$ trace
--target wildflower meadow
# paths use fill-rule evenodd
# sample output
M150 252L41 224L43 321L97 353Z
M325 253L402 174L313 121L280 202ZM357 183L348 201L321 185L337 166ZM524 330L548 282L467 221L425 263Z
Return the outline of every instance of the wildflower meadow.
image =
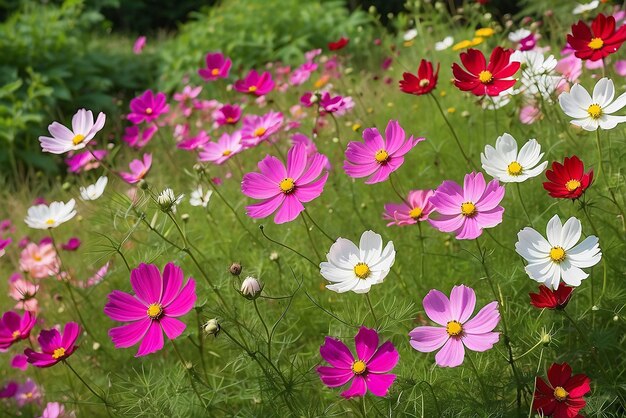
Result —
M559 417L626 417L626 179L626 10L620 2L409 1L388 12L391 2L228 0L189 12L190 20L160 31L145 26L138 11L135 23L109 13L88 2L66 0L50 4L28 1L6 14L3 31L32 37L0 71L0 116L3 120L2 203L0 210L0 416L51 417ZM72 35L53 37L50 22L70 17L86 40L67 44ZM72 44L80 59L51 71ZM117 32L116 22L127 22L126 32ZM32 54L43 42L46 54Z

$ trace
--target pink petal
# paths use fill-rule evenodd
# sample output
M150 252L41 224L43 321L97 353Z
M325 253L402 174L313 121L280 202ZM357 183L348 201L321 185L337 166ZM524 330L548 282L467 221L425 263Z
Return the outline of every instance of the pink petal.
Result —
M158 322L160 323L161 327L169 339L172 340L176 338L182 334L186 328L186 324L181 321L177 319L165 316L161 318Z
M347 383L355 374L350 370L334 368L334 367L321 366L316 369L322 381L326 386L331 387L338 387L343 385Z
M324 186L328 178L329 173L325 173L321 178L316 181L312 183L307 184L303 186L298 186L294 192L295 197L301 202L309 202L320 196L323 191Z
M361 397L365 395L367 390L366 383L364 377L359 375L355 375L352 384L348 390L342 392L341 396L347 399L354 397Z
M163 332L160 326L158 321L151 321L150 325L139 347L139 349L135 357L139 357L147 355L158 351L163 348L164 342Z
M287 176L291 178L296 179L300 178L306 167L307 161L307 156L306 149L305 145L301 144L296 144L288 151L287 160Z
M479 352L483 352L492 348L494 344L499 341L499 332L489 332L482 334L471 334L467 333L463 335L462 341L465 347L473 351Z
M504 208L498 205L497 207L486 212L479 212L477 216L476 215L476 220L480 228L488 228L493 227L501 223L503 219Z
M479 225L477 221L476 217L472 218L466 217L462 226L456 233L456 239L474 239L482 234L482 229Z
M62 339L62 347L68 349L74 346L77 339L80 333L80 327L77 323L73 322L68 322L64 328Z
M109 330L109 335L116 348L127 348L136 344L142 339L150 327L152 321L148 316L145 319L122 326L113 328Z
M463 324L470 318L475 308L476 298L474 290L464 285L454 286L451 292L450 299L450 311L452 319L456 320Z
M463 363L464 357L464 348L463 344L460 339L456 338L450 338L443 347L436 355L435 358L437 365L444 367L454 367L458 366Z
M462 228L467 218L460 214L454 215L442 215L437 218L439 219L430 219L428 220L431 225L442 232L454 232Z
M379 165L379 169L364 183L367 184L373 184L388 180L389 175L398 167L392 166L391 161L387 162L389 163L383 165ZM400 166L403 160L403 159L399 162ZM397 161L400 159L396 159L393 161Z
M282 162L275 157L271 156L267 156L258 163L258 167L262 174L277 184L284 179L288 177L287 172Z
M184 279L184 275L182 269L170 262L165 265L163 272L163 294L160 300L163 306L168 306L176 297L179 293Z
M480 212L488 211L495 208L502 200L504 196L505 192L505 188L499 185L499 182L496 180L492 180L487 186L484 193L479 200L475 202L473 201Z
M392 370L397 364L399 360L399 354L391 342L387 341L382 345L380 347L367 363L367 371L375 373L386 373Z
M131 275L131 285L137 296L145 305L161 302L163 282L158 268L154 265L141 263L138 267L132 270Z
M302 176L296 179L296 183L302 186L307 184L319 177L326 164L327 160L326 156L318 153L316 153L310 160L310 164L308 168L302 175Z
M385 148L385 143L382 138L377 128L368 128L363 131L362 136L365 144L372 152L373 155L378 151Z
M410 344L415 350L426 353L434 351L442 347L449 338L445 328L439 327L421 326L413 329L408 335L411 337Z
M423 305L426 313L431 320L445 327L450 320L452 320L449 299L441 292L439 290L433 289L423 298Z
M192 309L197 297L196 292L196 283L194 279L190 278L179 294L175 296L169 304L163 306L163 314L169 317L176 317L184 315Z
M41 347L44 352L52 353L56 349L62 346L62 340L59 331L53 328L49 330L42 330L38 337L38 341Z
M475 334L482 334L493 331L499 322L500 318L499 312L497 308L499 302L495 301L485 306L478 312L474 318L463 324L463 328L466 333Z
M374 329L370 329L362 326L355 337L355 346L358 359L366 363L367 363L377 350L379 341L378 334Z
M247 215L253 218L264 218L270 215L278 209L285 199L286 194L280 193L274 197L266 200L246 207Z
M353 355L344 343L336 339L327 336L324 343L320 348L320 354L324 360L333 366L340 369L346 369L351 370L354 360Z
M292 221L304 210L304 207L294 194L286 195L286 196L282 205L278 210L274 218L274 222L277 224L280 224Z
M60 139L64 141L62 142L71 141L74 137L73 132L66 127L57 122L53 122L48 128L50 134L56 139Z
M479 201L483 194L485 190L486 184L482 173L470 173L465 176L464 181L464 188L463 193L464 197L464 201L467 201L475 203Z
M256 199L266 199L271 198L281 193L278 183L274 182L261 173L252 172L244 175L242 182L241 189L246 196Z
M347 161L343 165L344 170L348 176L355 178L360 178L368 176L376 172L381 166L375 161L367 164L360 164L358 165L352 164Z
M387 125L385 133L386 145L386 151L391 155L395 153L398 149L404 145L406 136L405 132L398 122L397 120L390 120Z
M389 389L395 380L396 375L392 374L367 374L365 377L367 388L374 395L379 397L386 396Z
M364 144L360 142L353 142L348 143L348 145L345 154L347 160L356 164L368 164L375 161L375 152L373 152Z
M113 320L123 322L135 321L147 317L147 307L140 302L134 297L118 290L115 290L108 295L109 300L104 309L104 313Z

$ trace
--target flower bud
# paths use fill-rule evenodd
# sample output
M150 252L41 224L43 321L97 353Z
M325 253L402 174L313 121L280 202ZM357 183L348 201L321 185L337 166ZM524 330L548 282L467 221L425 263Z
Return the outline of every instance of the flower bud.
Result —
M141 179L138 183L138 187L143 190L147 190L149 187L149 185L147 181L144 180L146 179Z
M272 261L278 261L279 257L279 256L278 252L274 251L272 251L269 256L269 259Z
M240 292L246 299L253 300L260 296L263 286L257 279L249 275L243 282L241 286Z
M180 194L177 198L171 188L166 188L161 192L157 198L157 201L160 207L163 212L168 212L170 211L174 213L176 212L176 206L181 202L184 195Z
M204 332L208 335L212 335L217 336L219 333L221 329L220 325L216 317L207 321L203 328Z
M241 273L243 269L243 268L241 264L236 262L233 262L229 268L230 275L231 274L235 276L239 276Z

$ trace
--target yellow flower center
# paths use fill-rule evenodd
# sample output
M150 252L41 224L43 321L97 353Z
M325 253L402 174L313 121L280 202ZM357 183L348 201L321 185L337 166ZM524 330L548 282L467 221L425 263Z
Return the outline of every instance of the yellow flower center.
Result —
M383 149L380 150L375 153L375 160L380 164L382 164L388 161L389 157L389 155L387 151Z
M559 263L565 260L566 256L566 252L563 248L559 246L554 246L556 247L552 247L549 254L550 258L553 262Z
M215 68L213 69L212 69L211 73L213 76L217 76L219 73L219 69Z
M151 115L153 113L153 109L149 107L147 109L146 107L145 113L149 115Z
M152 303L154 304L150 304L147 310L147 315L152 319L156 319L160 317L163 311L161 304L157 303Z
M421 79L419 82L419 86L421 87L425 87L429 85L429 83L430 83L428 79Z
M21 334L19 330L17 330L12 333L12 337L14 340L18 339L18 338Z
M72 140L73 144L76 145L80 144L85 138L85 136L81 134L76 134Z
M234 123L234 118L232 117L228 117L226 120L227 123Z
M422 214L423 210L419 207L415 207L409 211L409 216L413 219L418 220Z
M565 400L569 394L563 387L557 386L554 391L554 396L557 401L561 402Z
M279 187L282 192L286 194L290 193L294 190L295 186L295 182L294 179L290 178L285 178L279 183Z
M457 321L453 320L454 321L449 321L446 326L446 331L448 335L452 337L457 336L461 334L463 330L461 323Z
M361 279L366 279L371 273L371 271L369 267L366 263L359 263L355 265L354 270L355 275Z
M58 359L64 357L66 352L65 348L61 347L54 350L52 356L54 359Z
M33 259L38 262L42 260L42 258L39 254L35 254L34 256L33 254Z
M366 370L366 366L365 362L361 361L362 360L358 360L354 362L352 366L352 370L355 374L359 375L364 373Z
M51 226L52 225L55 223L54 219L48 219L46 222L46 224Z
M255 128L254 135L257 137L261 137L266 132L266 128L262 127L260 127L256 129Z
M232 152L233 151L227 149L223 151L222 154L224 156L229 156Z
M255 92L257 89L257 87L255 86L250 86L248 89L249 92Z
M600 105L596 104L593 104L588 107L588 112L589 116L593 119L599 119L602 114L602 109Z
M487 70L484 70L479 73L479 79L481 83L486 84L490 83L493 79L493 76L491 72Z
M26 392L28 393L24 393L24 397L28 399L34 398L32 397L34 396L32 392Z
M461 212L463 216L470 217L474 216L476 213L476 208L473 202L463 202L461 206Z
M516 161L514 161L508 165L507 170L509 175L516 176L520 175L522 172L522 166Z
M601 49L604 45L604 43L603 39L596 37L597 38L592 38L590 42L588 43L588 47L595 50Z
M570 179L572 180L567 181L565 185L566 189L571 192L574 191L580 187L581 185L580 181L574 179Z

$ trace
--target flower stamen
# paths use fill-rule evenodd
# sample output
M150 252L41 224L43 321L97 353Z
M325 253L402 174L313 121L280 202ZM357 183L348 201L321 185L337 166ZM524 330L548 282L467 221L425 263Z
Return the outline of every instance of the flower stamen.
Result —
M366 363L360 360L358 360L353 363L352 368L353 373L359 375L363 374L366 370L367 368Z
M471 217L475 215L477 211L476 210L475 204L472 202L463 202L461 206L461 214L466 217Z
M574 179L568 180L565 185L565 187L568 191L572 192L581 187L581 185L580 181Z
M290 178L286 178L281 181L280 180L279 186L280 190L284 193L287 194L291 193L294 189L295 187L295 183L294 179Z
M77 145L83 142L85 138L85 136L81 134L78 134L73 137L72 141L74 145Z
M264 127L257 127L254 132L254 136L259 137L260 137L265 134L266 130L266 128Z
M152 319L157 319L162 315L163 311L161 304L157 303L152 303L154 304L150 304L147 310L147 315Z
M54 350L52 356L54 359L58 359L64 357L66 352L65 348L61 347Z
M412 219L417 220L420 218L423 212L423 209L419 207L415 207L409 211L409 215Z
M522 166L516 161L513 161L508 165L507 170L509 175L513 176L517 176L522 174L522 170L523 170Z
M484 70L480 72L478 77L480 82L484 84L486 84L490 83L493 79L493 75L490 71L486 70Z
M388 152L384 149L380 149L382 150L377 151L375 155L375 159L379 164L383 164L387 162L389 160L389 156Z
M557 401L561 402L567 399L567 397L569 394L563 387L559 386L557 386L554 391L554 396Z
M602 113L602 109L600 105L596 104L591 104L588 108L588 112L589 116L593 119L598 119L601 117Z
M560 263L565 260L566 256L566 252L565 251L562 247L558 246L555 246L551 248L549 255L550 258L553 262Z
M369 266L365 263L359 262L361 263L356 264L354 268L354 271L355 275L361 279L367 279L371 273Z
M588 47L595 50L601 49L604 45L604 40L598 37L594 37L596 38L592 38L590 42L588 43Z
M456 321L457 320L453 320L448 322L447 321L446 329L447 334L452 337L458 336L463 332L463 328L460 322Z

